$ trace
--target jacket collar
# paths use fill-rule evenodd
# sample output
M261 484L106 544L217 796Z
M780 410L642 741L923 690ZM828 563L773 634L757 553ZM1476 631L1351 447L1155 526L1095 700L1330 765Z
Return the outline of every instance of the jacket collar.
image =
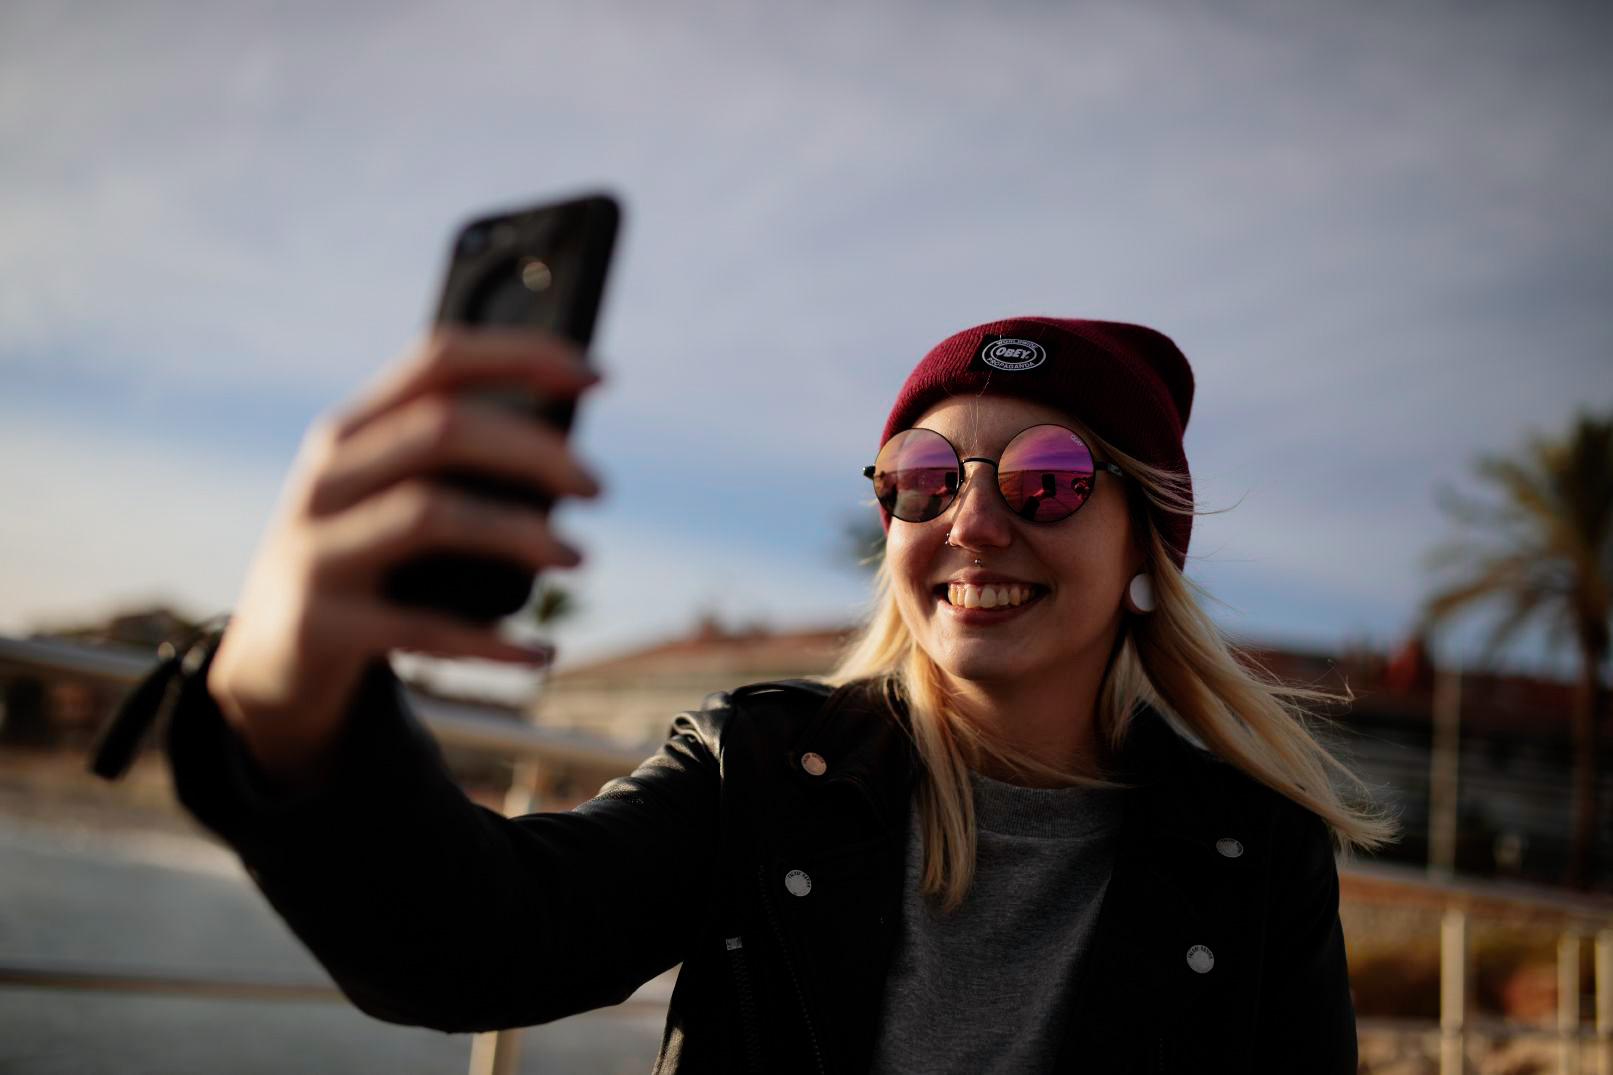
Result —
M909 734L907 709L880 681L862 680L835 689L791 746L787 763L794 779L817 786L844 784L855 786L868 797L884 830L898 830L904 825L920 764ZM823 771L816 775L807 764L809 753L822 760Z
M859 785L868 793L882 821L888 824L904 818L921 765L911 738L908 709L883 680L859 680L834 689L791 745L787 764L796 778L815 785L846 783ZM1180 735L1158 711L1142 707L1131 720L1119 752L1116 779L1141 791L1152 788L1155 793L1133 797L1135 835L1171 833L1191 838L1194 834L1186 823L1195 815L1159 792L1183 776L1183 770L1208 755ZM826 767L821 774L813 774L805 762L807 754L816 754Z

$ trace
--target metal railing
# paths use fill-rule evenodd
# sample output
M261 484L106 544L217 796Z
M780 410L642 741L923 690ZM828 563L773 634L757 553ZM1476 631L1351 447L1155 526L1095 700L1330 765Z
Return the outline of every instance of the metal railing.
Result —
M506 708L448 700L409 690L410 707L441 744L515 759L514 774L504 802L504 812L511 816L528 812L538 799L544 770L570 768L625 773L643 759L644 751L622 747L582 732L542 727L526 722ZM0 986L264 1000L346 1001L333 984L191 974L66 961L0 964ZM155 655L129 648L85 644L62 639L22 639L0 636L0 678L88 678L126 687L134 684L156 664ZM469 1075L515 1075L519 1054L520 1028L474 1035L471 1050ZM665 1002L640 992L623 1004L629 1008L661 1009Z
M1441 1075L1465 1075L1471 1039L1501 1030L1511 1037L1549 1038L1555 1041L1557 1075L1613 1075L1613 897L1545 889L1531 885L1463 879L1402 868L1366 867L1341 872L1341 899L1356 904L1381 904L1401 908L1419 908L1439 915L1439 984L1438 1069ZM1482 1026L1474 1017L1474 957L1471 923L1488 918L1512 925L1531 924L1556 934L1557 1013L1554 1027L1516 1026L1492 1019ZM1584 1025L1581 1008L1581 952L1588 941L1593 952L1593 1019L1589 1029Z

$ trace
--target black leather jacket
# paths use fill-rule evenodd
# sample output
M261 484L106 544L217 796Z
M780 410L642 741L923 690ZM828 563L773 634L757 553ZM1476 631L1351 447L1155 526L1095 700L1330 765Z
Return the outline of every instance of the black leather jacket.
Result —
M396 682L381 664L366 682L343 741L338 778L294 796L272 796L195 677L168 721L168 750L180 800L236 848L254 881L357 1007L382 1020L461 1032L530 1025L623 1000L642 982L681 962L657 1071L865 1072L871 1060L888 958L897 929L914 758L898 716L865 684L830 691L801 683L746 686L677 717L662 750L573 812L506 819L467 800L445 771L434 742L409 713ZM1120 846L1058 1067L1086 1072L1355 1072L1356 1048L1331 844L1320 820L1189 744L1152 713L1140 714L1122 757L1130 780ZM801 764L808 751L824 759L821 776Z

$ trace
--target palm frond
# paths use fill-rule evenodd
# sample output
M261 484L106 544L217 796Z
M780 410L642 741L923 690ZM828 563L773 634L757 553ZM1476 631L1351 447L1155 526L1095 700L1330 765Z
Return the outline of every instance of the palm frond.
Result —
M1436 492L1439 506L1462 532L1425 553L1425 565L1440 582L1423 604L1422 617L1425 628L1484 605L1497 616L1485 647L1491 656L1529 623L1544 617L1555 641L1568 629L1575 637L1584 635L1586 622L1609 622L1613 579L1613 415L1603 418L1582 416L1563 437L1533 437L1516 454L1483 456L1474 466L1482 496L1446 486Z
M549 626L575 615L578 609L578 602L571 591L557 584L545 580L540 583L532 597L529 607L531 617L538 625Z
M1541 613L1553 611L1551 595L1537 589L1521 588L1511 594L1510 608L1496 622L1488 634L1483 645L1485 663L1493 663L1504 646L1531 620ZM1551 619L1547 630L1553 633L1560 629L1563 619L1560 615Z
M1510 555L1491 559L1476 565L1476 571L1463 581L1455 583L1430 595L1424 602L1424 618L1434 624L1476 603L1502 599L1516 590L1527 576L1528 566L1526 558L1519 555Z

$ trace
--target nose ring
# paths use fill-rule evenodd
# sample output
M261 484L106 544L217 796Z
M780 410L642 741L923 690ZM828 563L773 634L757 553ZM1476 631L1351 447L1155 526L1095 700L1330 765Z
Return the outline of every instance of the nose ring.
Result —
M944 546L952 548L959 548L963 547L952 542L951 537L952 532L949 529L944 536ZM972 561L973 566L982 566L982 561L977 558Z

